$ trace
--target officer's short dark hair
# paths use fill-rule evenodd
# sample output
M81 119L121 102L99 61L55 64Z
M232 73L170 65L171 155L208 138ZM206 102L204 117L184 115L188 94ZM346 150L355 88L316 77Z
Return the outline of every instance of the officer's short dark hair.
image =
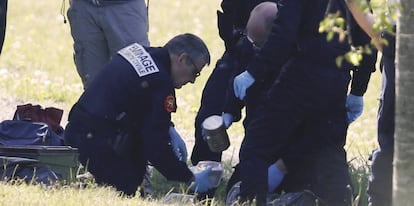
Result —
M210 54L208 49L206 45L201 38L200 38L195 35L188 33L184 33L186 34L181 34L176 36L170 40L168 41L164 47L168 49L168 51L174 54L179 55L183 53L187 53L192 59L197 59L202 58L209 66L210 62Z

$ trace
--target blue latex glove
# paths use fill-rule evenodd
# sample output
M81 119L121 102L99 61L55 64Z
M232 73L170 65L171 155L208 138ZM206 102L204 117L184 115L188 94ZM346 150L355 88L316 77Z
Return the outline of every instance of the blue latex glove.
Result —
M203 171L194 174L195 179L193 184L190 186L190 190L194 192L196 192L203 193L208 191L208 190L213 188L214 186L209 180L209 176L212 171L212 167L209 167Z
M346 101L346 105L348 121L349 124L356 120L362 113L363 111L363 97L350 94L349 94Z
M230 126L231 126L233 122L233 118L232 114L228 113L223 113L222 116L224 123L224 124L227 130Z
M235 96L241 100L245 99L246 91L255 81L254 77L247 71L245 71L235 77L233 84L235 95Z
M188 155L185 142L184 141L172 125L169 129L169 133L171 140L171 144L173 148L173 150L175 154L180 161L187 162L187 157Z
M273 164L268 167L268 191L271 192L272 192L279 186L283 179L285 175L276 165L277 164Z

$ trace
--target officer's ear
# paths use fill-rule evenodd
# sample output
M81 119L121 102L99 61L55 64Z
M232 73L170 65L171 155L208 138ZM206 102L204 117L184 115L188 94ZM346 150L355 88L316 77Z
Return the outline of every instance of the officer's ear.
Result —
M179 55L178 56L178 61L181 63L188 64L186 63L188 56L188 54L184 52Z

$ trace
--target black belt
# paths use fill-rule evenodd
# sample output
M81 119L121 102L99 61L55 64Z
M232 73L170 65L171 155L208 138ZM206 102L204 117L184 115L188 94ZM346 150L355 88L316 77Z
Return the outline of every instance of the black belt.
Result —
M90 128L92 128L100 130L118 130L120 127L120 122L115 120L105 119L101 117L97 117L92 115L87 112L77 103L76 103L71 110L69 114L69 122L71 121L75 121L83 123L89 127Z

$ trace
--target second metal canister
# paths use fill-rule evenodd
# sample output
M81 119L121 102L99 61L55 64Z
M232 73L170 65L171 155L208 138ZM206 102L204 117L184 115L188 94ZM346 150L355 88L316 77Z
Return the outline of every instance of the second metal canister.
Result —
M204 130L204 137L206 140L211 151L214 152L221 152L227 149L230 145L229 137L228 136L224 122L221 116L217 115L214 115L207 118L203 121L202 126Z

